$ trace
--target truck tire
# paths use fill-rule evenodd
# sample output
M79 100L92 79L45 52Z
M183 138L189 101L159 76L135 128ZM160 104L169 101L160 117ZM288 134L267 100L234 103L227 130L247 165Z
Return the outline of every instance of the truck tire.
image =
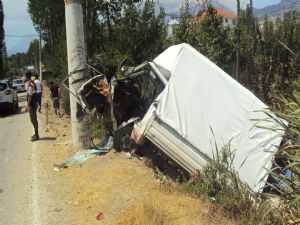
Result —
M114 143L114 147L116 151L128 151L132 149L133 149L134 145L132 140L131 139L131 134L133 127L131 126L127 126L122 128L115 133Z

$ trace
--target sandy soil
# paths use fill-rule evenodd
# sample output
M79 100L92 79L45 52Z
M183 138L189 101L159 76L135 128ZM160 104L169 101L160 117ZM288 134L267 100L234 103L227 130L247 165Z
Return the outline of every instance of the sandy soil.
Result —
M39 176L41 183L39 192L42 206L41 211L42 219L41 217L42 224L60 225L58 224L79 225L107 224L114 225L118 224L127 225L153 225L157 224L184 225L219 224L235 224L234 222L224 218L221 214L217 214L211 210L212 206L204 200L181 193L176 188L175 182L166 185L158 182L152 169L147 167L143 159L135 158L128 158L125 153L119 153L112 151L106 155L88 160L87 162L80 166L72 166L68 168L57 171L53 169L53 164L61 163L76 152L72 147L71 140L71 128L69 124L69 118L56 118L51 111L49 118L49 125L44 127L50 130L41 134L57 138L54 140L47 140L38 142L36 156L38 160ZM99 213L102 213L101 221L96 218Z

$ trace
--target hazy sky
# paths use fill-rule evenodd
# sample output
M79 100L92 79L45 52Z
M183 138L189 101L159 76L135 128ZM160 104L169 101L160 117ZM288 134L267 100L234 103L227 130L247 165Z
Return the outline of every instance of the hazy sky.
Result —
M280 2L280 0L253 0L254 7L258 8L262 8L269 5L276 4ZM232 9L236 9L236 1L234 0L218 0L218 2ZM249 3L249 0L241 0L241 2L244 6Z
M27 0L3 0L4 13L5 15L4 22L4 26L6 37L6 44L8 52L23 51L27 51L28 46L33 37L23 37L25 38L17 37L11 37L7 35L14 35L19 36L36 34L31 21L30 17L27 12Z
M14 53L18 51L24 52L27 51L30 41L35 37L11 37L11 35L16 36L36 35L36 32L33 27L30 17L27 12L27 0L3 0L3 4L5 16L4 25L6 36L6 44L8 53ZM255 7L260 8L264 7L271 4L275 4L281 1L279 0L253 0ZM228 8L235 9L235 0L217 0L222 4ZM181 0L160 0L160 3L175 3L180 4ZM245 4L249 1L246 0L240 0ZM192 0L189 2L196 2L196 0Z

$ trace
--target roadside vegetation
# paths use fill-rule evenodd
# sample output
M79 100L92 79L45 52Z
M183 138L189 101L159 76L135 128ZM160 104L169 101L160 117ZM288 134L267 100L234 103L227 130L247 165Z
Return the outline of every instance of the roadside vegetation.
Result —
M178 186L184 192L190 193L201 197L205 196L216 205L216 207L223 211L226 216L239 220L242 224L255 225L259 224L264 225L269 225L276 224L280 225L291 224L298 224L300 221L300 120L300 86L297 82L291 95L281 96L277 97L277 107L284 110L274 108L267 112L270 116L274 115L288 122L288 125L280 120L278 122L286 132L283 143L279 149L279 151L275 158L273 169L268 173L271 178L267 184L267 191L259 195L255 195L242 185L241 185L237 176L231 166L234 156L229 146L225 146L208 166L197 176L193 178L191 182L180 183ZM287 170L291 171L291 177L283 175ZM275 164L277 161L284 162L284 165Z

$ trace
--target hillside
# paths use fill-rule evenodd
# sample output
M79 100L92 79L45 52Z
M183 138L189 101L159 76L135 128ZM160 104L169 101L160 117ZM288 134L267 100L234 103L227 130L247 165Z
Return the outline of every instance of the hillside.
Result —
M262 20L266 17L264 16L268 16L268 18L273 19L279 17L283 17L284 13L295 10L300 13L300 1L298 0L281 0L281 2L277 4L272 5L261 9L254 9L254 14L260 19L258 20Z

